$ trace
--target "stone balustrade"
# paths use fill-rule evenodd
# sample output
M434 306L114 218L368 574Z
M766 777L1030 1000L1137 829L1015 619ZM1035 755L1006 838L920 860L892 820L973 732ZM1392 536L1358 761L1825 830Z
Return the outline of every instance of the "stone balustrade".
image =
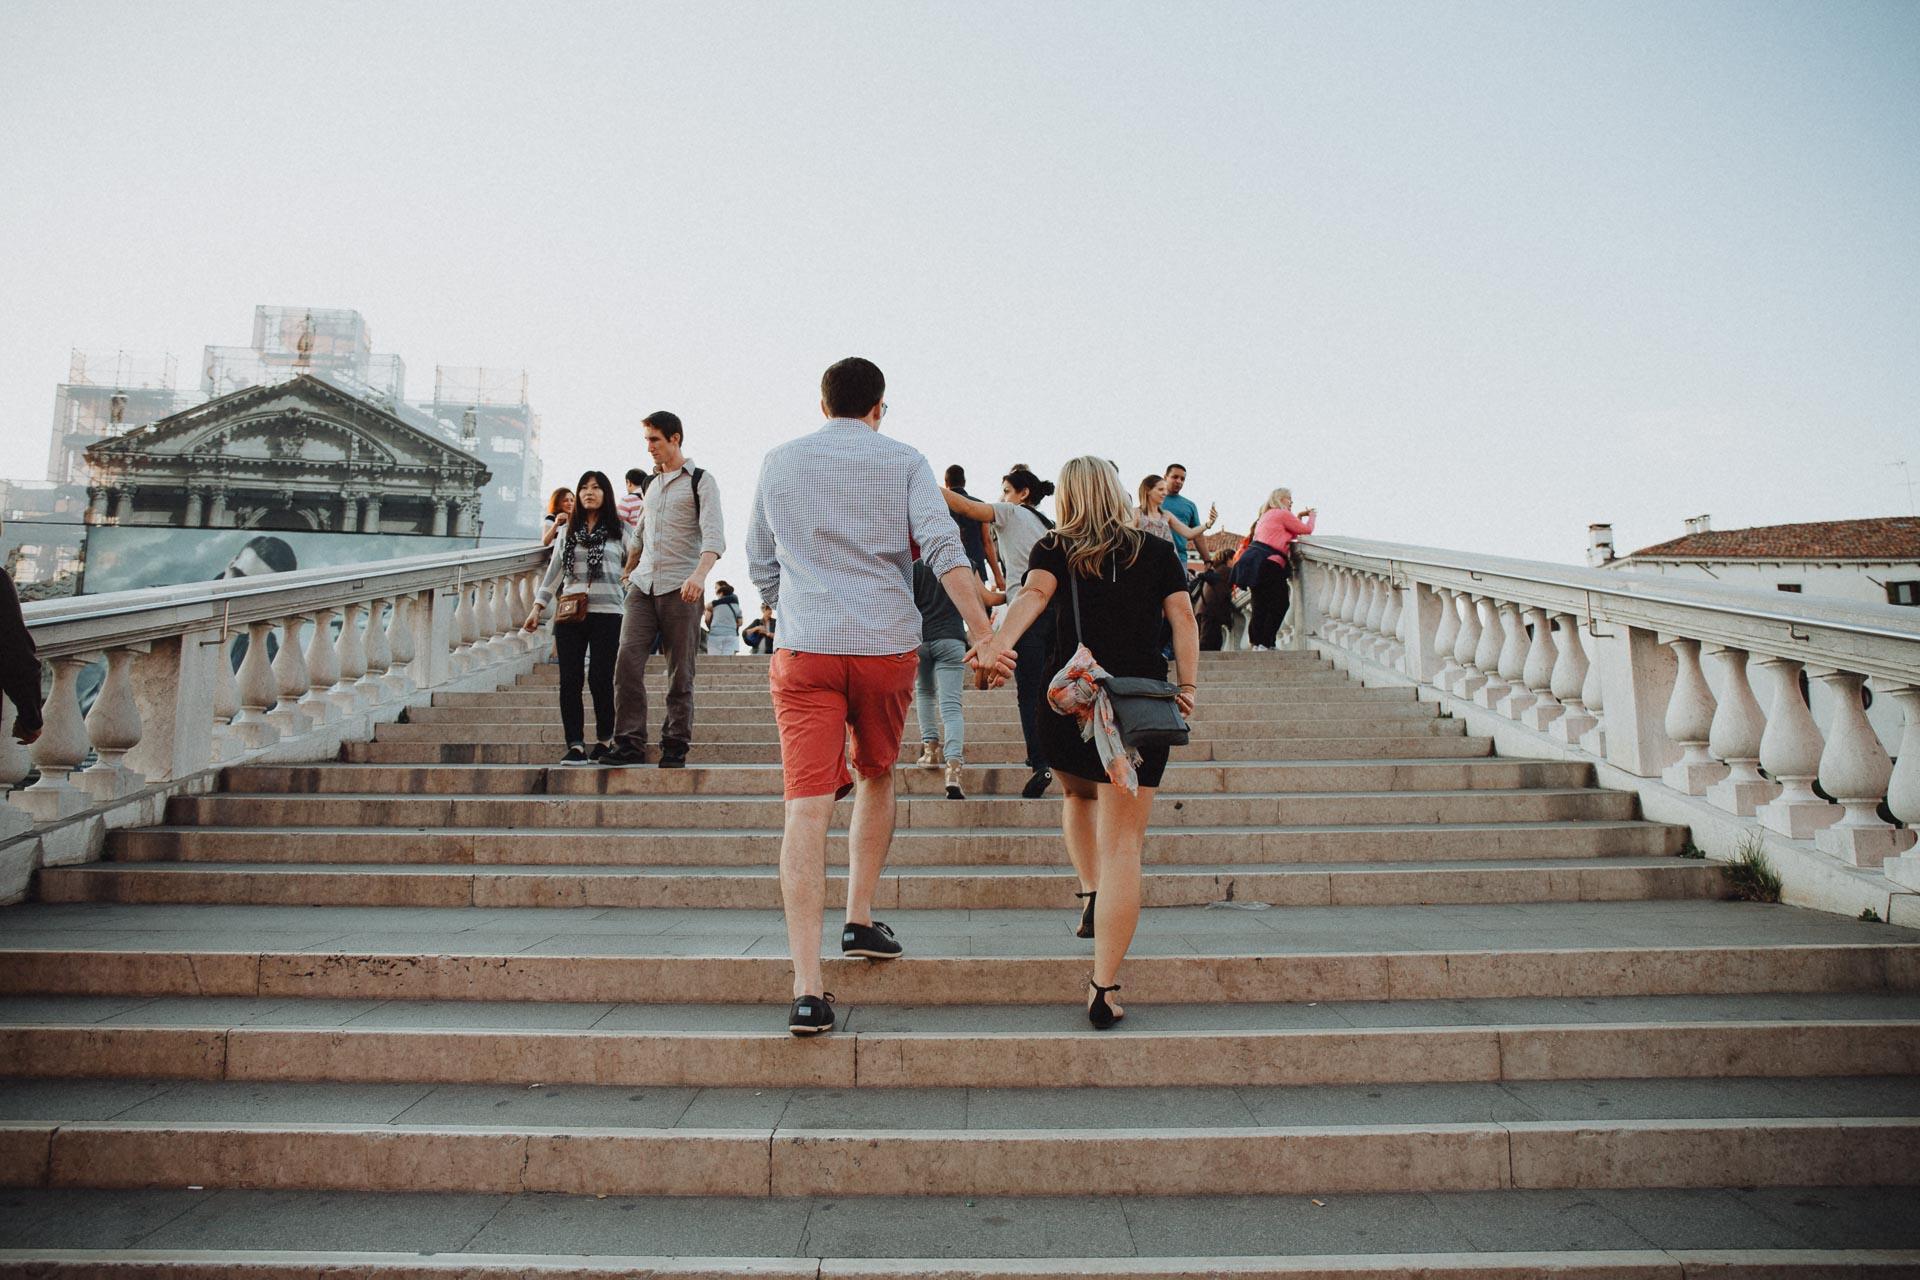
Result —
M0 902L19 897L34 865L92 857L106 826L157 820L168 795L209 785L218 767L250 759L322 759L440 690L496 688L526 671L545 642L520 632L546 553L527 546L404 559L348 569L321 569L28 604L23 613L51 677L39 741L24 749L10 737L15 709L6 704L0 743ZM83 716L81 675L104 660L104 677Z
M1296 647L1313 643L1359 673L1414 683L1431 701L1455 702L1514 754L1540 754L1539 748L1594 760L1608 781L1696 801L1743 829L1845 869L1891 893L1920 891L1914 825L1920 822L1920 611L1543 563L1317 535L1296 544L1293 634Z

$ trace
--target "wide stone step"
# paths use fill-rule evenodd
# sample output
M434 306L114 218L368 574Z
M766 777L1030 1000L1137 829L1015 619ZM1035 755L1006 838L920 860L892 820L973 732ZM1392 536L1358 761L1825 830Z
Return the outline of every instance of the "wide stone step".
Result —
M777 830L748 828L635 829L482 827L401 829L382 826L161 826L117 830L107 835L107 857L122 861L169 860L255 862L700 866L777 865L781 836ZM1163 825L1147 831L1142 858L1149 864L1244 862L1389 862L1553 857L1660 856L1678 852L1686 829L1629 819L1547 822L1220 826L1185 829ZM1058 827L935 827L900 829L891 844L890 867L949 865L1059 866L1066 858ZM844 830L828 836L828 860L842 866L848 849Z
M313 998L700 1002L786 1004L790 973L783 917L777 911L85 905L36 904L14 909L13 926L0 942L0 994L232 995ZM1920 933L1808 911L1735 902L1641 901L1579 903L1346 907L1150 908L1144 914L1123 978L1140 1027L1142 1005L1269 1001L1277 997L1358 1000L1909 990L1920 987ZM1092 946L1070 935L1071 910L902 910L886 912L909 954L886 964L828 958L826 985L847 1003L938 1004L1081 1003ZM824 950L837 954L837 918L828 916Z
M1207 705L1204 714L1195 716L1195 728L1204 723L1251 723L1286 726L1303 722L1346 720L1372 723L1435 720L1439 710L1432 704L1413 702L1308 702L1255 704L1225 700ZM558 697L544 700L478 706L413 708L406 713L406 723L448 725L544 724L558 715ZM697 732L718 725L774 725L772 705L761 706L712 706L697 701L694 718ZM963 703L963 719L970 733L977 726L1020 724L1018 705L1004 699L980 703ZM659 697L649 701L648 730L656 732L664 719ZM910 734L918 728L918 703L909 706L907 723Z
M172 798L166 812L173 825L464 827L644 829L755 828L777 833L783 825L785 804L778 793L758 797L674 796L501 796L285 795L220 793ZM1171 796L1157 800L1152 814L1155 828L1178 829L1282 823L1300 825L1532 822L1630 820L1638 814L1634 794L1586 788L1502 791L1317 793L1242 793L1206 796ZM896 802L896 830L1040 827L1060 821L1060 800L981 797L958 802L942 797L906 796ZM835 807L844 822L853 813L851 796Z
M1108 1129L630 1128L590 1124L341 1124L229 1120L0 1123L0 1138L15 1184L56 1187L178 1187L731 1196L918 1195L1023 1196L1074 1193L1094 1184L1115 1195L1311 1194L1612 1187L1910 1184L1920 1180L1920 1119L1897 1117L1741 1117L1718 1119L1521 1121L1380 1125L1347 1124Z
M1345 738L1275 738L1232 740L1201 740L1172 750L1172 759L1183 761L1246 761L1258 762L1390 759L1478 758L1492 755L1492 738L1467 735L1448 737L1423 734ZM518 740L505 742L443 741L394 741L350 742L343 746L343 758L352 764L492 764L553 765L562 751L559 741L544 744ZM778 743L707 743L695 740L692 764L778 764L780 757ZM1024 759L1024 747L1017 739L968 744L968 766L1014 763ZM909 765L917 756L921 745L916 741L902 744L899 761ZM524 731L516 731L515 738L524 739Z
M1209 698L1206 706L1287 709L1312 706L1426 707L1431 714L1436 704L1416 702L1413 688L1388 686L1373 688L1350 684L1297 690L1235 687L1224 690L1219 698ZM435 693L430 707L437 709L511 708L551 708L557 706L558 696L555 686L509 688L493 692ZM771 709L771 694L764 690L701 691L696 708ZM1004 686L995 690L963 689L962 702L969 712L1018 708L1012 690ZM649 685L649 706L656 710L664 688Z
M484 871L416 865L350 865L175 863L99 863L42 870L38 893L43 902L189 903L689 909L780 909L779 878L773 868L698 868L495 867ZM1283 906L1641 900L1663 898L1724 898L1729 890L1720 865L1691 860L1618 858L1445 864L1407 863L1361 867L1309 864L1285 868L1239 865L1146 871L1142 903L1149 907L1257 902ZM875 907L950 910L1067 907L1080 884L1070 873L953 867L889 869L877 885ZM843 893L844 873L833 870L830 898Z
M144 1280L284 1280L323 1275L340 1280L447 1280L451 1277L576 1280L645 1276L669 1280L1121 1280L1575 1280L1835 1280L1909 1280L1920 1263L1920 1226L1906 1209L1912 1188L1793 1187L1534 1190L1290 1196L1156 1197L642 1197L521 1193L490 1195L273 1191L32 1189L0 1193L0 1211L20 1248L0 1254L0 1273L57 1280L113 1276Z
M1194 719L1189 732L1194 743L1241 742L1284 736L1299 741L1377 737L1464 737L1466 722L1454 719L1397 717L1378 719L1357 716L1334 719L1297 721ZM556 714L529 713L523 720L466 723L393 723L377 727L375 742L466 743L474 741L544 743L563 748L568 740ZM697 745L745 743L778 744L777 730L771 720L750 723L696 722L693 737ZM966 725L967 744L1023 744L1022 730L1016 719ZM913 751L919 751L918 725L906 731Z
M1313 669L1253 673L1239 670L1201 673L1203 689L1233 690L1334 688L1349 687L1355 682L1339 671ZM765 690L770 686L767 674L709 674L703 671L694 676L695 691L732 691ZM533 674L522 678L514 687L524 689L557 687L559 681L557 668L538 668ZM656 689L664 689L664 670L656 665L649 673Z
M1463 1099L1436 1088L1421 1115L1387 1114L1396 1095L1315 1097L1306 1087L1520 1083L1598 1079L1898 1076L1920 1100L1920 993L1532 999L1348 1002L1141 1006L1110 1033L1092 1032L1074 1005L893 1007L842 1002L834 1034L796 1044L779 1006L210 998L16 997L0 1005L0 1053L12 1078L45 1080L148 1077L225 1082L315 1080L713 1089L1046 1089L1068 1109L1100 1105L1064 1094L1069 1089L1290 1087L1286 1110L1323 1107L1317 1118L1375 1121L1456 1119ZM1714 1114L1706 1087L1639 1090L1661 1098L1668 1114ZM1560 1092L1560 1103L1585 1112L1507 1110L1532 1119L1609 1114L1610 1099ZM142 1099L118 1085L84 1101L95 1110L66 1118L104 1120ZM302 1114L282 1107L271 1118L390 1119L357 1113ZM53 1118L25 1108L10 1090L7 1117ZM1498 1100L1499 1089L1465 1090L1465 1099Z
M326 763L320 764L234 766L223 772L222 789L235 793L311 794L498 795L765 795L779 793L783 779L777 766L703 766L680 770L575 768L503 765L441 765L397 766ZM1179 761L1169 765L1159 797L1250 792L1396 791L1401 792L1590 787L1593 770L1584 763L1487 757L1462 760L1251 762L1227 766ZM966 787L971 797L1017 795L1031 776L1023 765L967 766ZM940 772L905 768L896 773L896 786L903 795L944 795L944 779ZM1058 803L1057 787L1049 795Z

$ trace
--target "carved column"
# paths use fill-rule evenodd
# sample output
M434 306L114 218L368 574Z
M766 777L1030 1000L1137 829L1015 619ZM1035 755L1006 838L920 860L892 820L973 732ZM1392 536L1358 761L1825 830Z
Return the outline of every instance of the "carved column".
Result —
M1582 699L1589 666L1582 639L1580 619L1572 614L1561 614L1555 664L1550 678L1553 695L1563 704L1563 714L1554 720L1548 730L1549 737L1572 746L1578 746L1582 735L1598 723L1587 711Z
M382 498L378 491L365 496L365 512L361 526L363 532L376 533L381 532L382 509Z
M1478 612L1479 600L1465 591L1456 594L1456 604L1460 617L1460 629L1455 642L1454 656L1461 669L1452 686L1452 692L1464 699L1471 699L1485 683L1486 677L1475 661L1482 635Z
M206 523L209 528L223 528L229 525L228 504L229 491L225 486L216 486L211 491L211 503Z
M304 734L313 727L313 719L300 704L308 695L311 684L307 665L299 643L300 630L306 619L302 614L292 614L281 620L282 633L277 654L272 663L272 671L277 684L278 701L267 719L283 738ZM242 690L246 697L246 686L243 675Z
M1682 758L1664 770L1661 778L1669 786L1689 796L1703 795L1708 786L1728 775L1726 767L1713 759L1707 748L1716 705L1699 663L1699 641L1679 636L1666 642L1676 655L1677 672L1664 723L1666 736L1683 750Z
M243 657L237 679L241 708L232 725L246 746L257 749L272 745L279 740L279 729L268 717L280 697L279 684L268 658L268 650L273 624L265 620L248 623L247 651Z
M373 600L368 607L367 622L363 642L363 663L356 685L366 706L375 707L389 700L391 694L384 680L393 665L393 654L386 611L393 602L388 598Z
M199 488L188 489L184 518L184 527L191 528L199 528L202 522L203 492Z
M1751 817L1759 805L1768 802L1779 792L1779 786L1763 777L1759 768L1760 746L1767 718L1750 687L1748 676L1748 654L1746 650L1716 645L1708 653L1718 660L1722 675L1721 692L1713 715L1708 742L1709 754L1727 763L1729 776L1709 785L1704 793L1709 803L1742 817Z
M1524 724L1538 731L1544 731L1566 710L1553 692L1552 674L1558 662L1557 648L1548 616L1543 608L1534 607L1526 610L1526 617L1532 629L1532 637L1522 676L1532 700L1521 717Z
M80 812L91 806L91 795L73 783L72 777L83 761L89 748L86 728L79 712L77 685L79 672L89 665L85 657L65 656L48 660L53 670L53 683L43 709L44 724L41 735L31 748L33 760L40 774L38 782L15 795L15 802L38 822L51 822Z
M109 510L110 490L102 486L89 486L87 490L89 502L84 522L90 525L103 524L108 517Z
M364 710L369 705L358 683L367 672L367 654L360 628L360 615L364 607L358 603L349 603L343 607L342 624L334 648L338 677L327 694L340 708L343 714L352 715Z
M144 787L147 779L124 762L128 752L141 743L143 724L129 673L136 649L122 646L106 652L107 673L84 724L97 761L74 780L101 804L128 796Z
M448 501L444 498L436 498L431 501L433 512L431 530L433 536L440 537L446 536L448 532Z
M335 611L331 607L314 611L312 616L313 628L305 656L309 679L309 689L299 700L299 706L318 724L332 723L340 719L340 705L329 696L329 692L339 679L339 662L332 626Z
M1809 711L1800 688L1801 662L1770 656L1759 663L1775 684L1760 745L1760 764L1766 773L1782 785L1777 798L1756 808L1755 815L1764 827L1794 839L1807 839L1840 818L1842 810L1821 799L1811 788L1819 770L1824 741Z
M1504 601L1500 606L1504 635L1504 640L1499 659L1499 682L1504 688L1493 708L1500 714L1515 719L1536 700L1524 686L1524 674L1531 643L1519 604Z
M1477 618L1481 629L1481 636L1475 651L1475 663L1485 680L1472 699L1479 705L1491 708L1496 706L1508 687L1498 674L1499 661L1509 647L1504 634L1504 616L1495 601L1486 596L1475 601Z
M131 523L134 507L134 490L126 488L122 488L115 491L114 511L114 519L120 523Z
M1459 632L1459 618L1454 590L1440 586L1434 589L1439 608L1437 624L1433 633L1432 652L1439 664L1431 679L1431 684L1438 689L1448 689L1461 670L1453 655Z
M1914 844L1914 832L1897 829L1878 816L1877 808L1890 787L1892 763L1867 719L1862 695L1864 676L1838 670L1821 672L1818 676L1832 691L1835 709L1819 767L1820 786L1843 807L1844 817L1815 834L1817 848L1858 866L1878 866Z
M411 595L399 595L392 600L393 612L388 634L391 651L391 660L382 679L394 700L404 700L415 688L410 672L416 655L414 612L415 597Z

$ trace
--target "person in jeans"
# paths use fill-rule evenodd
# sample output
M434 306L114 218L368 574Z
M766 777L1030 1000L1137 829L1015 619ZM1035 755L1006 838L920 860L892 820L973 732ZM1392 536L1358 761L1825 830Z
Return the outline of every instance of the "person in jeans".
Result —
M1081 456L1066 463L1059 481L1059 528L1031 548L1025 587L996 632L970 652L968 660L990 670L1037 620L1050 612L1055 621L1050 670L1067 668L1082 644L1109 676L1166 679L1167 665L1159 650L1162 620L1171 625L1177 672L1176 703L1184 716L1193 715L1199 659L1196 628L1182 563L1169 542L1141 531L1113 464L1098 458ZM1168 747L1145 747L1107 767L1095 743L1082 736L1080 719L1048 710L1042 730L1047 757L1063 784L1063 836L1086 903L1075 933L1096 940L1087 1011L1096 1029L1111 1027L1125 1012L1107 997L1119 988L1117 974L1138 924L1141 895L1141 854L1153 798L1167 763Z
M964 748L963 690L968 672L964 660L967 649L963 619L924 559L914 561L913 589L922 624L915 702L923 746L915 765L926 770L944 766L947 799L965 799L962 783Z
M747 625L740 636L753 653L771 655L777 630L777 626L771 606L763 603L758 617Z
M714 655L736 655L740 648L740 628L743 612L741 604L731 585L723 580L717 583L715 598L705 609L704 621L707 628L706 653Z
M989 523L1001 559L992 562L995 586L1012 605L1028 568L1028 555L1033 545L1053 528L1053 522L1037 509L1039 502L1054 493L1054 486L1018 464L1002 479L1002 502L987 504L947 490L942 495L955 516ZM1030 776L1021 793L1027 799L1039 798L1051 784L1052 776L1039 740L1039 716L1052 670L1045 666L1051 640L1051 619L1043 617L1030 627L1017 651L1016 692Z
M1260 567L1251 589L1253 606L1248 635L1250 646L1256 649L1274 649L1278 633L1290 606L1290 562L1286 553L1295 538L1313 533L1316 513L1312 508L1296 516L1293 511L1293 497L1289 488L1282 487L1272 491L1255 525L1251 541L1274 548Z
M551 547L548 567L524 629L537 630L547 609L555 609L556 598L585 597L585 616L554 623L554 640L560 672L559 693L562 722L569 746L560 763L573 766L598 760L606 753L614 729L614 656L621 639L623 604L618 567L626 555L628 539L614 505L611 483L603 472L591 471L582 476L575 490L575 513ZM590 752L585 744L582 702L582 683L590 686L595 710L596 743Z
M978 576L984 581L989 578L988 563L997 559L997 552L992 540L990 524L963 516L956 512L954 518L959 529L965 551ZM965 489L965 472L962 466L955 464L945 468L945 489L963 498L973 498Z
M780 745L786 810L779 873L793 967L793 998L786 1024L794 1035L812 1035L833 1029L832 998L822 983L821 942L827 835L836 798L854 793L842 954L885 961L903 953L891 931L870 913L895 826L894 775L918 664L921 624L911 585L914 544L977 638L990 626L978 583L924 455L878 431L886 411L884 374L872 362L854 356L832 365L821 379L823 427L773 449L763 457L746 544L750 576L762 600L781 610L780 640L768 670Z
M610 765L635 765L647 761L648 710L645 668L657 640L665 656L668 700L660 737L659 768L684 768L692 740L695 664L707 577L726 548L720 493L712 474L692 465L684 451L684 426L675 414L660 410L643 419L646 443L657 469L646 485L641 522L627 556L625 581L629 588L615 676L616 745L603 762Z

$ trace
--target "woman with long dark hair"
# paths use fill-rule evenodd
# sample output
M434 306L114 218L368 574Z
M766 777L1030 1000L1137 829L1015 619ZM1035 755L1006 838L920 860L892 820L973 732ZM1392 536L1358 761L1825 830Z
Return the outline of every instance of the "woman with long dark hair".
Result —
M997 630L971 652L967 660L987 672L1044 616L1054 621L1049 673L1068 667L1082 644L1108 676L1165 680L1167 668L1158 637L1163 619L1171 628L1178 682L1175 702L1184 716L1193 714L1198 666L1197 633L1183 567L1171 543L1141 531L1113 464L1097 457L1070 460L1061 471L1058 500L1059 526L1031 548L1024 588ZM1061 779L1064 793L1062 823L1067 851L1082 885L1084 907L1076 934L1096 941L1087 1012L1093 1027L1105 1030L1125 1014L1108 996L1118 989L1118 970L1137 927L1141 901L1141 854L1153 798L1168 760L1167 746L1147 746L1104 761L1098 744L1083 734L1081 718L1051 706L1042 717L1041 735L1047 760Z
M1002 501L990 504L943 489L943 497L952 512L968 520L992 523L992 537L1000 557L991 566L996 589L1005 593L1009 606L1017 600L1033 546L1053 529L1055 523L1038 510L1038 504L1055 492L1055 486L1024 467L1015 467L1003 478ZM1037 798L1045 792L1053 778L1040 742L1039 719L1051 670L1045 665L1052 640L1052 620L1043 616L1033 623L1014 651L1017 659L1016 688L1028 768L1031 775L1021 792L1025 798Z
M628 539L614 503L612 484L604 472L588 471L576 485L574 514L552 546L549 565L524 628L535 631L548 607L554 607L554 639L560 673L559 690L561 716L569 747L559 763L571 765L595 762L610 749L614 724L613 674L625 604L619 569L626 559ZM596 745L589 751L585 744L582 701L583 684L591 687L596 723Z

